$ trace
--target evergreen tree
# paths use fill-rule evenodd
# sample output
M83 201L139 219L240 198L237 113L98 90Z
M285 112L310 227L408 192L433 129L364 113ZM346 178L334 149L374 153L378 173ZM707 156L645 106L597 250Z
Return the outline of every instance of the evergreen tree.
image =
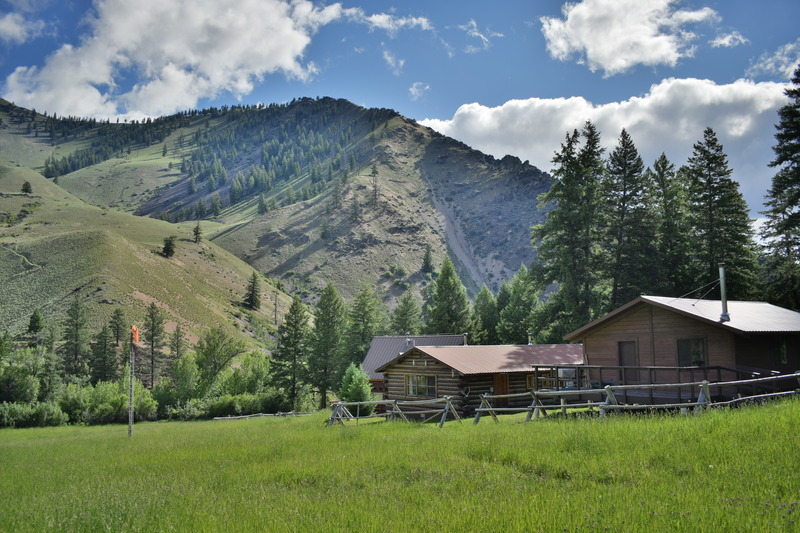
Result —
M384 334L386 326L386 319L381 301L375 294L370 287L365 287L357 294L348 314L349 323L346 331L343 362L347 364L352 362L357 364L362 362L370 346L373 337Z
M433 273L434 269L432 250L430 244L426 244L421 270L424 273Z
M610 154L602 184L604 220L603 246L608 255L607 270L611 285L609 311L651 290L656 285L656 229L651 208L652 187L649 173L645 173L642 160L629 134L623 128L617 146Z
M259 215L263 215L267 213L268 211L268 207L263 193L259 194L258 202L257 211Z
M508 344L526 344L528 340L528 334L532 332L531 316L537 306L538 300L535 284L529 270L522 264L519 270L514 277L510 286L510 296L509 301L500 314L497 326L497 335L501 343Z
M762 212L767 217L761 233L766 245L766 258L765 262L766 290L768 299L778 305L800 311L800 64L794 72L791 86L784 91L790 102L778 110L779 119L776 136L777 143L773 148L776 157L769 165L779 169L772 179L772 183L765 198L766 211Z
M91 380L93 384L102 381L112 381L116 379L117 367L117 359L111 331L108 325L104 325L95 337L92 352Z
M327 408L327 393L336 386L343 371L341 360L342 347L346 322L346 312L344 303L332 283L328 283L321 295L314 313L314 325L311 333L308 360L308 380L311 385L317 388L320 394L320 409Z
M433 293L433 304L429 314L426 328L429 333L440 334L458 334L468 332L470 325L470 308L465 289L450 258L446 256L439 275L436 281L436 286Z
M201 226L199 221L198 220L193 230L194 243L199 244L201 240L202 236L202 231Z
M755 246L747 206L737 183L730 176L732 172L727 163L727 157L713 130L707 127L702 141L695 143L692 154L685 169L690 183L690 209L696 248L693 254L696 259L696 277L698 286L718 278L719 263L725 262L727 266L728 296L732 299L749 299L755 296L756 266Z
M417 335L422 328L421 317L421 309L419 304L409 289L401 295L395 308L392 313L390 325L393 335Z
M476 296L472 308L472 317L473 329L470 336L470 344L478 344L493 345L498 344L497 326L499 319L499 315L497 309L497 303L495 297L486 285L484 284Z
M64 368L67 375L82 379L88 376L88 367L87 363L89 351L88 313L84 304L76 295L66 312L64 324L63 348L64 358Z
M162 255L167 258L173 257L175 252L175 244L176 236L170 236L165 238L163 242Z
M260 283L258 275L254 270L248 284L244 300L245 305L252 310L258 310L261 306Z
M186 342L183 334L181 324L176 324L175 330L170 337L169 343L173 361L176 361L184 355L186 346Z
M32 187L29 181L25 181L22 186L21 191L22 193L27 194L32 194L33 192Z
M539 310L540 327L547 342L559 342L564 334L589 322L604 311L605 289L602 276L603 254L599 245L602 223L598 190L603 172L602 150L598 131L591 122L587 122L580 135L577 130L567 136L553 160L555 167L552 173L554 181L549 191L539 196L539 209L550 209L543 224L533 227L532 240L539 259L533 271L540 289L558 283L557 291L550 294L545 307ZM581 134L585 142L580 146Z
M110 329L114 339L116 347L120 345L120 342L127 333L127 326L125 322L125 318L121 308L116 308L112 314L109 324Z
M345 372L340 387L339 396L342 401L349 402L364 402L373 400L373 395L369 377L360 364L350 363ZM361 416L369 416L374 410L375 405L366 405L355 408L350 408L351 414Z
M44 330L45 324L44 318L42 314L39 309L35 309L30 318L28 327L27 331L29 335L34 335L34 336Z
M676 173L674 166L662 152L653 165L652 170L648 169L653 183L653 204L657 226L657 260L656 264L657 278L655 294L679 297L695 286L689 274L690 257L689 252L691 233L689 219L687 197L688 184L683 173Z
M511 294L511 288L509 284L506 280L503 280L498 291L496 298L496 303L498 316L508 304L510 300Z
M273 379L276 385L284 389L289 398L293 411L297 406L297 401L301 391L303 382L307 375L308 337L308 317L305 309L299 298L295 297L289 310L278 330L278 346L273 353Z
M160 308L154 302L149 305L147 309L143 326L143 337L147 350L149 370L149 388L151 388L156 384L157 373L160 369L162 358L161 349L164 345L165 330L164 325L165 318Z

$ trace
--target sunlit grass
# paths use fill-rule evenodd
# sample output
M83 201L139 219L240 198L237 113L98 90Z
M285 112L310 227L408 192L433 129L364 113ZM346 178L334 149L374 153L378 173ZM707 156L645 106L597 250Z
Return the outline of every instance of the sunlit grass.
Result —
M129 441L125 426L15 430L0 431L0 459L5 468L0 481L0 530L129 530L522 531L601 530L624 531L796 531L797 498L800 493L800 446L796 437L800 402L792 401L760 407L710 412L698 417L614 417L607 419L537 420L525 425L517 418L502 418L500 423L449 422L440 430L433 424L383 423L327 428L324 413L302 418L139 424Z

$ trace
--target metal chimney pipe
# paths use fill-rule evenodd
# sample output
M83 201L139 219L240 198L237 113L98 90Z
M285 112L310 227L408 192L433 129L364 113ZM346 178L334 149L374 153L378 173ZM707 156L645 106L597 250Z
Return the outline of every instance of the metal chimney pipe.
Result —
M720 287L721 296L722 312L720 316L720 322L730 322L730 316L728 310L727 293L726 286L725 267L725 263L719 263Z

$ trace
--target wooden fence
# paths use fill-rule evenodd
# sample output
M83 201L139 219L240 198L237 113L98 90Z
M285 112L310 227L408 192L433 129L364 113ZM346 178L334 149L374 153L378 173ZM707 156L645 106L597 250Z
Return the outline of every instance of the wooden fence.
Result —
M758 393L758 388L768 385L774 385L785 380L796 380L800 386L800 371L791 374L744 380L712 382L704 381L688 383L625 385L608 385L601 389L553 390L548 391L534 390L528 393L506 394L500 395L484 394L480 395L481 405L476 409L475 424L479 422L483 414L487 413L497 422L497 413L516 413L527 412L525 423L534 417L547 416L547 410L559 410L563 413L567 413L569 409L597 409L601 418L605 417L608 412L621 411L646 411L658 409L679 409L685 415L691 407L696 412L712 407L730 405L741 402L796 394L800 393L800 389ZM697 400L684 403L652 403L634 404L620 403L616 393L623 393L626 397L629 391L640 391L651 392L642 399L652 398L652 391L656 389L668 391L672 389L677 391L687 386L697 389ZM711 388L733 388L752 387L753 393L747 396L741 395L729 400L712 402ZM531 404L526 407L494 407L493 402L497 400L508 401L506 399L531 397ZM569 403L568 398L578 398L577 402ZM596 397L599 401L586 400L586 397Z
M342 424L349 420L355 420L357 425L359 419L383 417L390 421L398 419L409 422L409 417L418 418L423 422L428 422L440 416L439 427L442 427L448 416L452 416L454 420L462 421L453 405L450 396L445 396L441 398L411 401L397 400L385 400L358 402L336 402L332 405L333 411L328 421L329 427L337 423ZM361 416L360 410L362 406L384 406L384 412Z

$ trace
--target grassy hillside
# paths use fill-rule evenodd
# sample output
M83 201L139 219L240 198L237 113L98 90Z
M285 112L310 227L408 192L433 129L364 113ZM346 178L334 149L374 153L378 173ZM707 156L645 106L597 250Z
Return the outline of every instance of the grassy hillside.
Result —
M247 264L205 239L198 246L192 242L192 224L175 225L161 221L88 205L33 171L19 167L0 166L0 213L5 213L5 223L0 226L0 273L4 274L3 289L0 293L0 324L14 333L23 330L31 313L38 307L48 321L60 322L69 303L76 296L88 302L94 330L109 317L115 308L121 305L130 321L140 320L147 305L154 302L166 312L170 331L179 322L192 340L204 329L218 325L232 332L246 332L248 336L263 334L264 328L273 326L274 308L270 297L270 308L254 314L243 312L239 305L252 270ZM168 259L159 254L165 237L177 235L177 252ZM278 304L280 315L288 309L289 298L281 293ZM24 180L32 183L33 195L19 194ZM205 231L211 231L212 223L207 222Z
M138 424L129 440L125 426L0 430L0 454L2 458L0 530L134 531L138 530L245 531L615 531L797 531L800 453L796 432L800 403L795 400L756 407L709 412L697 417L626 417L540 420L523 425L518 417L502 417L500 424L448 422L443 428L409 423L381 423L325 428L325 412L305 418Z

